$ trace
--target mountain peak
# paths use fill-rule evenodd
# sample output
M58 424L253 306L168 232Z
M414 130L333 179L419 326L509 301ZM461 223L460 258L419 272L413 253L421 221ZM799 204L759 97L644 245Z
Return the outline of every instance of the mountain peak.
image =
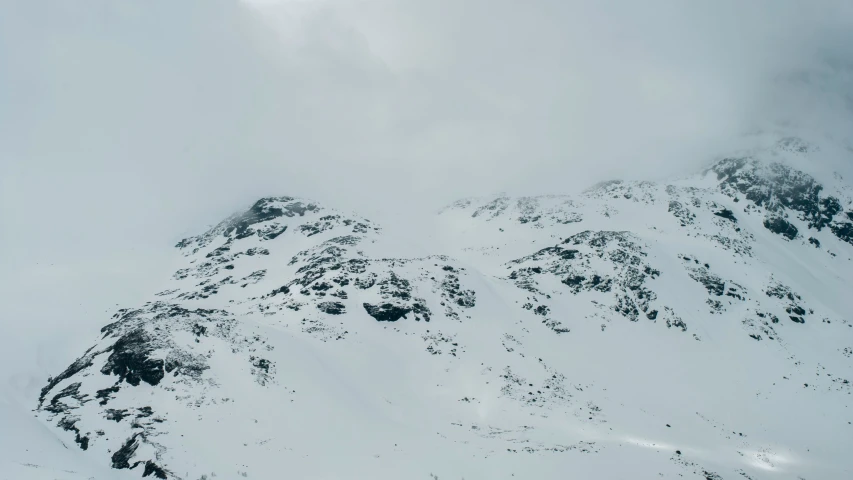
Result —
M562 478L569 467L583 478L619 478L637 473L700 478L757 477L768 470L800 477L842 478L851 467L843 452L853 373L853 324L848 289L853 280L853 207L841 183L828 186L786 160L789 155L814 155L815 149L787 139L779 150L723 157L700 174L665 182L607 181L576 195L470 198L456 202L438 213L424 256L396 256L396 239L369 220L292 197L265 197L202 234L180 241L183 264L147 303L119 310L80 357L46 383L37 402L37 416L94 462L138 476L190 479L234 475L280 479L282 462L294 477L350 477L354 471L372 478L489 477ZM830 452L834 462L822 462L819 452ZM799 461L782 464L781 455Z

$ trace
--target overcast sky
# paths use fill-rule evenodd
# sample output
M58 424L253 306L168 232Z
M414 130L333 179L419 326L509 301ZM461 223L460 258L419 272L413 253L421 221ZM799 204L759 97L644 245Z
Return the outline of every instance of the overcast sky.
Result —
M457 198L505 191L520 194L567 193L607 178L653 178L690 171L738 142L741 133L786 122L808 131L849 138L853 74L853 3L848 0L579 1L567 0L373 0L364 1L96 0L64 1L0 0L0 266L1 336L34 349L36 333L51 332L51 341L39 337L38 350L65 348L70 338L88 340L107 319L104 308L145 298L165 278L172 244L265 195L300 195L374 216L435 209Z

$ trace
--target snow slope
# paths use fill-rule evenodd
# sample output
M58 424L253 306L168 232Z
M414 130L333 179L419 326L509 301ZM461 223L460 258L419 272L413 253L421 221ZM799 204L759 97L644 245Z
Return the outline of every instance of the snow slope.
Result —
M434 253L398 259L399 239L371 221L304 200L287 197L266 198L202 234L178 243L186 263L148 303L117 311L85 353L46 382L37 401L37 418L90 464L110 470L110 478L299 478L430 479L565 478L844 479L853 476L853 416L850 380L853 376L853 262L853 203L851 183L810 164L819 146L789 136L766 148L720 159L698 175L669 182L607 182L576 196L469 199L456 202L425 223Z

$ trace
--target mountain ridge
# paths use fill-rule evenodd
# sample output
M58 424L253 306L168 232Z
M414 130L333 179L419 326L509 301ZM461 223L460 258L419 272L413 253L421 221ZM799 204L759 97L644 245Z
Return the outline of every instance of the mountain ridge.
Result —
M176 243L186 263L149 303L118 311L89 350L46 384L38 400L37 417L54 428L61 439L122 476L191 479L222 477L280 478L282 466L295 478L446 478L563 478L568 471L581 478L625 478L629 475L706 478L844 478L853 468L842 452L853 434L850 415L853 336L850 301L853 201L840 176L830 185L795 167L817 150L806 142L783 137L771 151L722 158L697 175L669 182L603 182L577 195L466 198L441 209L430 229L437 253L408 259L390 256L384 229L371 221L295 197L266 197L202 233Z

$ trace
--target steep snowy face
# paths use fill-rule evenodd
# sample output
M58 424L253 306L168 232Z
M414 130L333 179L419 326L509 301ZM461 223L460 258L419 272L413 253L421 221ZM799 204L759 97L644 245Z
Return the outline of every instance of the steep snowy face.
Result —
M740 194L749 202L745 211L755 210L765 215L764 226L769 230L793 241L800 235L800 230L805 226L803 234L808 236L812 244L819 248L821 243L810 232L821 232L825 227L841 241L853 244L853 211L849 198L845 199L847 211L843 209L839 193L827 193L822 185L810 176L781 163L762 163L753 158L727 158L711 168L721 182L720 188L723 193L738 202ZM801 224L798 229L788 218L794 218Z
M233 401L234 391L250 391L274 405L290 401L296 390L279 382L282 362L294 366L306 359L280 360L266 329L295 330L314 341L357 342L358 322L352 324L352 316L377 324L398 322L439 323L460 322L476 301L476 292L461 285L464 269L454 268L446 257L395 259L378 257L380 228L363 218L342 214L299 199L281 197L260 199L246 212L233 216L201 235L185 239L176 245L187 259L187 266L174 273L170 287L155 294L155 299L138 308L119 310L94 346L42 388L38 411L58 427L66 431L82 450L100 452L115 469L139 470L143 476L189 478L172 470L185 435L172 433L189 415ZM427 327L418 330L428 353L457 355L456 343Z
M392 242L374 222L291 197L266 198L202 234L177 243L187 263L146 305L119 310L92 347L42 389L37 413L66 443L128 478L342 478L610 478L846 478L853 474L851 461L853 352L853 260L853 192L841 177L820 181L800 168L816 146L785 137L773 149L724 158L699 175L667 183L607 181L575 196L465 199L442 210L437 221L445 255L386 259Z
M411 314L414 320L428 322L436 314L459 319L459 309L474 306L474 292L460 290L458 273L443 256L407 259L382 258L381 229L365 219L345 216L313 204L284 197L259 200L248 212L234 216L202 235L181 241L177 246L189 257L191 266L176 272L177 287L157 294L160 298L174 300L205 300L247 315L273 316L282 311L321 313L334 316L344 315L351 310L364 311L379 322L394 322ZM419 295L422 290L436 293L444 306L435 314L427 305L428 301ZM261 283L265 287L246 288ZM318 323L312 328L317 331L322 328ZM359 292L352 299L348 292ZM280 237L280 242L269 242Z

